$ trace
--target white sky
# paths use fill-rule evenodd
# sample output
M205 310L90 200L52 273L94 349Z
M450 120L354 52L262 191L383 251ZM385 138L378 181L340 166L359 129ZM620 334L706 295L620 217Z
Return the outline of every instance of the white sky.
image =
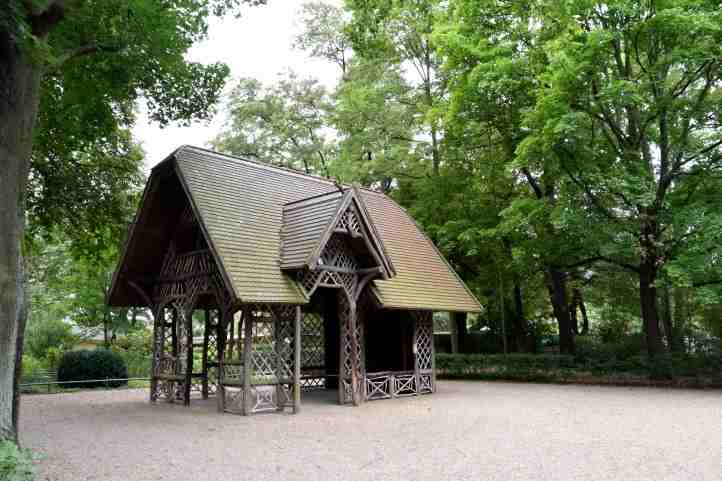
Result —
M290 68L302 77L313 76L330 88L336 84L338 76L338 67L322 60L309 58L305 53L292 48L293 36L301 29L297 14L304 0L267 0L269 5L245 8L242 17L237 19L231 16L221 19L213 18L210 22L208 39L194 46L188 53L189 60L207 63L219 61L227 64L231 70L231 76L225 90L229 90L234 84L234 80L243 77L254 77L265 83L275 82L278 74ZM220 130L224 122L223 107L219 105L218 114L211 122L197 122L187 127L171 125L161 129L157 123L150 122L145 113L145 108L141 105L138 119L133 131L136 140L140 141L146 153L146 169L152 167L180 145L187 144L204 147ZM342 0L323 0L326 2L340 6Z

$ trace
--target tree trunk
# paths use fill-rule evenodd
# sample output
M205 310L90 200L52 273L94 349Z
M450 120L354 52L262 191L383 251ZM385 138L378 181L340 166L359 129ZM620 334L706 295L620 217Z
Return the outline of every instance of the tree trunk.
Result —
M552 267L547 271L547 281L549 294L554 314L558 324L560 349L560 353L565 354L573 354L575 350L574 335L568 305L566 286L566 273L557 269Z
M582 326L581 335L587 335L589 332L589 320L586 308L583 297L582 298L580 293L579 303L579 307L582 317Z
M527 323L524 315L522 291L519 282L515 280L514 285L514 312L513 321L514 341L518 352L533 352L533 345L530 345L532 340L529 335Z
M572 299L569 307L570 313L570 320L573 332L575 336L579 334L580 330L579 329L579 325L577 313L577 299L573 294Z
M20 443L17 437L18 432L17 427L19 422L20 410L20 383L22 372L22 358L24 350L24 335L27 319L27 315L29 311L29 298L27 294L27 285L23 281L22 297L19 302L21 308L21 312L18 321L18 327L16 343L15 366L13 380L14 378L13 404L12 421L15 431L16 443Z
M640 280L639 282L641 310L648 353L652 357L663 350L660 335L656 288L654 284L656 273L655 267L650 265L646 262L640 266Z
M657 256L657 242L658 232L655 213L645 208L642 212L642 222L640 240L640 246L642 251L639 269L639 287L641 312L648 353L651 358L663 350L660 333L657 301L656 282L658 273Z
M0 30L0 439L16 439L16 428L13 404L15 384L17 344L24 307L23 267L21 246L24 230L24 194L27 182L32 145L32 137L39 97L40 69L22 54L19 47L9 32Z
M663 318L662 318L664 329L664 334L667 342L667 346L670 351L677 351L678 345L674 331L672 307L671 302L669 285L665 284L662 290L663 314Z
M451 322L454 322L455 331L457 338L457 348L458 352L462 353L467 351L467 337L468 333L467 324L467 313L463 312L453 312L449 314L451 315Z

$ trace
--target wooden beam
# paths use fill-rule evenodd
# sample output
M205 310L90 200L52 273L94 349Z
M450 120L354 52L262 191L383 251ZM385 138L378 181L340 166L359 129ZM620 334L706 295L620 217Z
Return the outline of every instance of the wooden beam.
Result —
M209 395L208 374L208 352L210 332L210 312L207 307L204 311L204 333L202 349L202 398L207 399Z
M349 274L365 275L368 274L378 274L382 273L382 268L378 267L357 269L350 269L342 268L330 265L317 265L317 270Z
M251 315L249 306L244 306L243 318L244 336L243 363L243 415L250 415L252 410L251 403L251 377L253 373L252 366L252 327L253 320Z
M191 385L192 380L193 362L194 347L193 346L193 325L192 327L193 307L186 309L184 308L186 327L186 349L187 351L184 393L184 405L189 407L190 403Z
M225 393L223 385L223 378L226 336L227 310L219 308L218 311L218 322L216 326L217 346L217 352L218 382L216 395L218 412L225 412Z
M418 355L418 333L419 321L418 316L414 315L410 316L412 323L412 351L414 363L413 367L414 371L415 394L419 396L420 386L420 375Z
M294 358L293 401L293 411L295 415L301 411L301 348L302 338L301 333L302 315L301 306L296 306L294 325Z
M358 406L361 402L360 395L360 385L359 376L360 372L359 359L358 339L356 335L357 327L357 308L355 299L349 298L349 333L351 337L351 380L350 378L352 399L354 406Z

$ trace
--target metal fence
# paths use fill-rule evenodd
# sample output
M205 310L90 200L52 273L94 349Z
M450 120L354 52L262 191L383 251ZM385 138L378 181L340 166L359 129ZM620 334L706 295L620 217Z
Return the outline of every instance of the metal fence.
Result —
M116 387L110 385L110 383L119 382L140 381L150 382L150 378L146 377L114 378L108 377L100 379L77 380L67 381L57 381L57 372L46 370L42 370L35 372L31 379L21 379L19 386L21 392L28 393L38 393L43 392L50 393L55 392L61 388L67 389L79 384L94 383L98 385L93 388L115 389ZM52 389L55 385L56 391Z

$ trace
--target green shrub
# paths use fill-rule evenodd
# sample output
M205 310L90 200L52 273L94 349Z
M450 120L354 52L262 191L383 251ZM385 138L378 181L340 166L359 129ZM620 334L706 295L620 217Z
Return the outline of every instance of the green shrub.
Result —
M625 360L635 356L641 355L644 351L644 341L641 335L637 334L627 336L615 342L600 342L597 338L590 336L580 336L576 338L576 347L575 358L578 363L607 361L612 360Z
M127 335L118 339L113 348L125 361L128 369L129 377L150 377L150 362L152 354L152 332L146 328L128 333Z
M436 366L441 377L454 378L505 379L522 380L548 380L554 377L563 377L568 370L574 367L574 357L565 355L555 355L511 354L507 355L495 354L436 354Z
M44 363L40 360L29 354L24 354L22 361L22 369L21 382L26 383L41 382L46 380L46 371Z
M615 382L625 378L649 379L662 381L675 380L682 380L703 385L722 385L722 357L718 355L696 355L673 353L659 354L652 360L646 355L627 355L623 358L620 352L626 353L633 352L614 347L610 350L580 353L576 356L515 354L504 355L458 354L436 354L436 365L440 377L463 379L502 379L526 381L562 381L576 378L581 379L592 377L609 379Z
M32 481L34 478L34 470L31 453L27 450L20 449L17 445L9 441L0 441L0 480L7 481Z
M120 355L110 350L102 349L82 350L66 352L60 360L58 368L58 381L62 382L69 381L83 381L128 378L128 372L125 362ZM63 387L97 387L106 385L105 381L99 382L85 382L69 384ZM111 381L107 384L112 387L116 387L127 384L127 381Z
M25 335L25 343L24 345L26 352L37 358L45 358L49 349L54 348L61 350L59 351L70 350L77 342L77 338L73 335L71 326L62 320L56 319L40 319L33 322L29 322Z

